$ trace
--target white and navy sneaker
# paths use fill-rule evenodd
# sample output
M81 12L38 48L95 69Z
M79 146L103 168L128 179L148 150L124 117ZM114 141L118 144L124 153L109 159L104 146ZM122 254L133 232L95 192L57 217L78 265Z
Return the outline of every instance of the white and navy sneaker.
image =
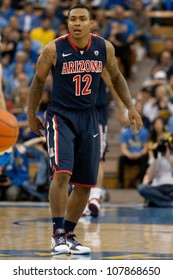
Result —
M100 207L100 200L96 198L91 199L88 203L88 207L90 211L90 215L93 217L97 217L99 214L101 205Z
M69 232L67 235L67 243L69 247L70 251L71 254L78 255L82 255L89 254L91 253L91 249L88 247L86 247L82 245L77 241L76 241L74 237L76 237L76 236L73 232Z
M51 255L68 254L70 254L70 250L68 244L67 246L66 235L65 230L61 228L58 228L55 232L52 237L51 251Z

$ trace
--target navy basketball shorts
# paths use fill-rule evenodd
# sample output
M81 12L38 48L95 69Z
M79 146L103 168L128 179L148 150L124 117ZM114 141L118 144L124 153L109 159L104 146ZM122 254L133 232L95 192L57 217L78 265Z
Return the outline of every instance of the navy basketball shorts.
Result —
M70 183L79 186L94 187L96 186L100 153L100 142L98 122L98 116L97 112L95 108L90 108L86 110L74 111L68 111L61 108L56 109L56 115L54 110L50 112L50 110L47 111L46 122L46 135L47 143L50 165L50 174L52 178L54 173L67 173L72 176L70 178Z

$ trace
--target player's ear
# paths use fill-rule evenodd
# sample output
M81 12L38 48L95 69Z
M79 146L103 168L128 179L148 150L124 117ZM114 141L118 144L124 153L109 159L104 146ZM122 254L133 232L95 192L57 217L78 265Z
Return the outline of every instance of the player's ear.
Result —
M91 28L92 28L94 24L94 20L92 19L90 22Z

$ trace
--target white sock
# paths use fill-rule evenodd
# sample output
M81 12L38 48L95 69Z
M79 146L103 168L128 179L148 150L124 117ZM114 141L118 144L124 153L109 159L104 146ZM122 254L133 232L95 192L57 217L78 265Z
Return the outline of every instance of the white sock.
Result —
M101 188L95 187L96 188L92 188L90 194L89 200L90 200L94 198L99 199L101 198L101 194L102 192Z

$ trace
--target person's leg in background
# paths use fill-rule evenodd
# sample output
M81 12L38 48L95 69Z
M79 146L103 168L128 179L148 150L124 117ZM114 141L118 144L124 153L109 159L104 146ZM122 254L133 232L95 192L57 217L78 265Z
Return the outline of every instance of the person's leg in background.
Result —
M95 188L91 188L91 190L89 198L88 203L83 214L83 216L87 216L90 215L94 217L97 217L99 214L101 206L102 198L104 197L106 190L103 189L104 169L105 154L107 149L107 129L108 131L107 125L105 125L99 124L100 144L100 157L98 173L97 180L97 184Z
M160 207L172 207L173 205L173 196L171 195L173 192L173 185L165 184L166 185L155 186L140 184L137 187L138 190L141 196L145 198L145 199L149 201L149 206L151 202L153 206Z

